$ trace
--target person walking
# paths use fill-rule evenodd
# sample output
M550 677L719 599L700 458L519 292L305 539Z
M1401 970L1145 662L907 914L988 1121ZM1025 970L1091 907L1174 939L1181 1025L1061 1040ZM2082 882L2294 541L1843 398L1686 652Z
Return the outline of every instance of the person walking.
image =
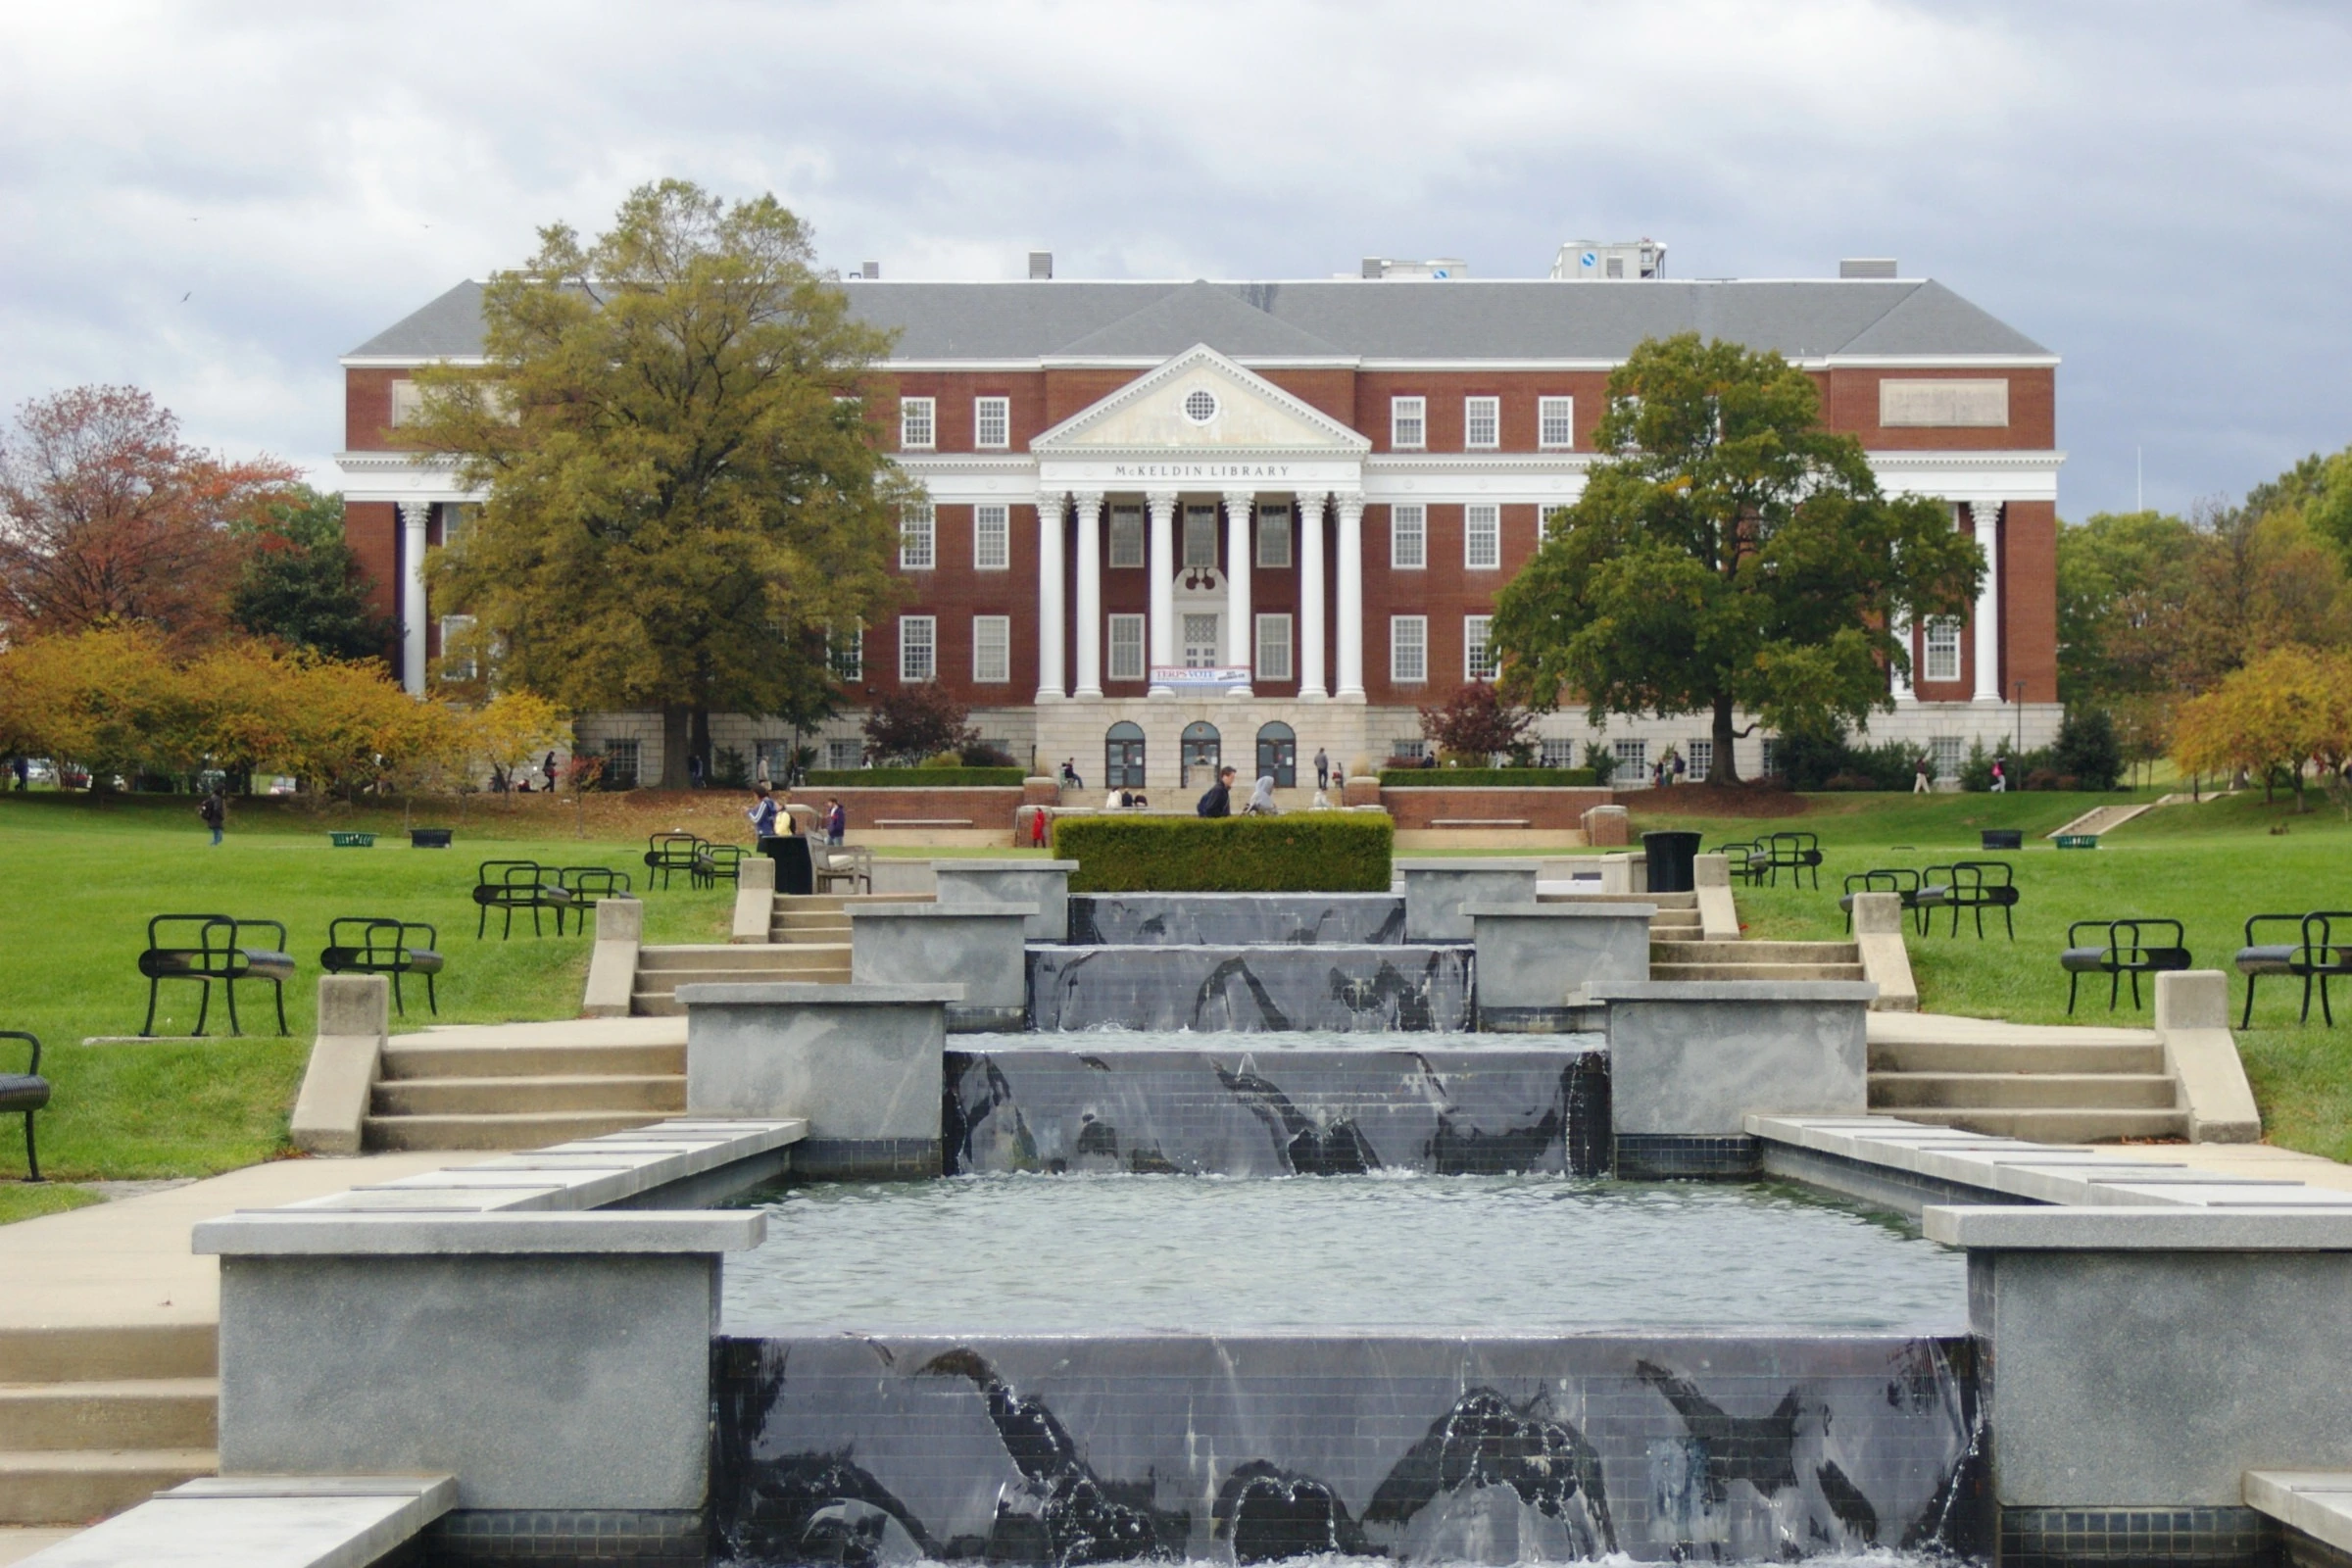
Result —
M2007 780L2003 760L1997 757L1991 761L1990 784L1990 793L2005 793Z
M754 826L756 838L762 840L777 836L778 806L767 785L760 785L755 788L755 803L745 813Z
M210 789L198 808L198 816L211 833L211 845L218 848L222 842L225 819L225 802L218 785Z
M1271 775L1261 775L1254 783L1251 797L1244 809L1245 814L1258 816L1274 816L1280 814L1274 801L1275 781Z
M1933 793L1929 760L1924 756L1915 760L1915 776L1913 794Z
M1220 769L1216 780L1199 799L1196 808L1198 816L1207 818L1225 818L1231 815L1231 786L1237 771L1229 765Z
M557 754L551 749L546 755L542 766L547 790L552 793L557 787L558 777Z
M1319 791L1329 788L1331 773L1331 766L1327 753L1319 746L1313 760L1316 776L1316 786Z
M829 797L824 819L826 842L832 846L840 846L846 841L846 809L838 797Z

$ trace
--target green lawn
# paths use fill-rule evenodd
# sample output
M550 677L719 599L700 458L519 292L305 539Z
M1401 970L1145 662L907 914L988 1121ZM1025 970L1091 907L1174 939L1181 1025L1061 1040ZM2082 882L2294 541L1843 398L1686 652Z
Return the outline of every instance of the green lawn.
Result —
M1679 818L1636 807L1636 826L1698 826L1707 846L1783 827L1818 832L1826 856L1820 887L1739 888L1737 897L1750 938L1836 939L1844 929L1837 903L1844 874L1880 866L1921 867L1976 853L1981 827L2025 828L2028 849L2013 857L2021 897L2013 944L1988 917L1988 937L1980 943L1966 917L1955 941L1945 914L1930 937L1910 943L1924 1008L2041 1024L2066 1021L2066 979L2055 962L2069 921L2132 914L2179 917L2196 965L2230 971L2233 1024L2244 985L2230 967L2249 913L2352 907L2352 822L2316 800L2313 811L2297 815L2288 798L2267 806L2258 792L2201 805L2158 808L2104 839L2096 851L2057 851L2041 836L2090 807L2134 797L2027 793L2008 796L1814 796L1805 816L1784 820ZM2270 980L2259 994L2255 1027L2237 1039L2273 1143L2339 1159L2352 1159L2352 985L2336 985L2337 1026L2294 1023L2300 988ZM2106 987L2084 979L2077 1021L2107 1022ZM2128 986L2115 1021L2146 1023L2151 1008L2131 1012Z
M500 938L497 917L479 942L470 891L480 859L517 858L641 870L642 842L572 839L569 819L474 809L451 851L414 851L397 835L399 811L318 815L286 802L236 807L226 844L212 849L185 797L89 802L38 793L0 797L0 857L12 888L0 910L0 1026L37 1033L56 1095L39 1127L45 1170L63 1180L203 1175L285 1153L285 1121L307 1058L315 1011L318 956L331 916L379 913L434 923L449 967L439 978L439 1020L426 1011L421 983L407 984L408 1015L394 1027L569 1016L578 1009L589 939L583 935ZM302 971L285 989L289 1037L278 1039L267 985L238 987L244 1037L232 1039L217 986L206 1042L81 1045L85 1037L137 1035L148 992L135 967L149 915L188 910L281 919ZM648 896L647 938L662 942L724 940L733 889L689 891L682 880ZM165 985L156 1034L185 1034L194 1026L198 988L185 983ZM371 850L330 850L326 826L374 826L387 832ZM24 1174L21 1145L11 1123L0 1119L0 1178ZM0 1041L0 1071L21 1068L22 1045ZM539 836L492 837L518 828Z

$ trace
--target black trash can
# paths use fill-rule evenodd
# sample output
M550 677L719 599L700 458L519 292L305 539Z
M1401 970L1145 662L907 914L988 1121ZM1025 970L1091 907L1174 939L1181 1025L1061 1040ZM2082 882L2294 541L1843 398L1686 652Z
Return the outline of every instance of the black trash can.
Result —
M806 896L814 893L813 860L808 837L800 835L780 835L760 839L758 852L767 856L776 861L776 893Z
M1981 829L1981 846L1984 851L2022 851L2023 830L2011 829Z
M1661 830L1642 833L1646 861L1647 891L1651 893L1676 893L1694 891L1694 861L1701 843L1701 834L1692 831Z

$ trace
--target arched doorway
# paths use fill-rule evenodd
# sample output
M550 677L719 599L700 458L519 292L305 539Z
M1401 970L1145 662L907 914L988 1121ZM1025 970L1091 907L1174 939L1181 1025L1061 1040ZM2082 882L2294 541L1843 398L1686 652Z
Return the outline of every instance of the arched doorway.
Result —
M1255 777L1273 776L1277 788L1293 788L1297 786L1296 736L1291 726L1280 721L1270 721L1257 730Z
M1181 778L1187 787L1204 787L1215 782L1221 760L1221 742L1218 730L1205 720L1192 722L1182 731L1180 749Z
M1122 721L1109 726L1105 739L1105 777L1108 790L1146 788L1146 744L1144 731L1134 722Z

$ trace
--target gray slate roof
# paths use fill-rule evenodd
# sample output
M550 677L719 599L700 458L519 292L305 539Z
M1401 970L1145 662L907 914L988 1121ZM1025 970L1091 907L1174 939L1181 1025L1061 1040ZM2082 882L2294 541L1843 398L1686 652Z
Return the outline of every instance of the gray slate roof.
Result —
M1579 282L1457 279L1441 281L1172 282L1033 281L984 282L852 281L847 287L858 318L900 332L895 358L913 361L1020 360L1062 356L1123 360L1170 358L1200 342L1236 359L1621 360L1642 339L1691 331L1799 358L1837 354L1905 357L2045 355L2050 351L1933 280L1708 281ZM427 357L479 355L481 285L468 280L351 351L354 356Z

